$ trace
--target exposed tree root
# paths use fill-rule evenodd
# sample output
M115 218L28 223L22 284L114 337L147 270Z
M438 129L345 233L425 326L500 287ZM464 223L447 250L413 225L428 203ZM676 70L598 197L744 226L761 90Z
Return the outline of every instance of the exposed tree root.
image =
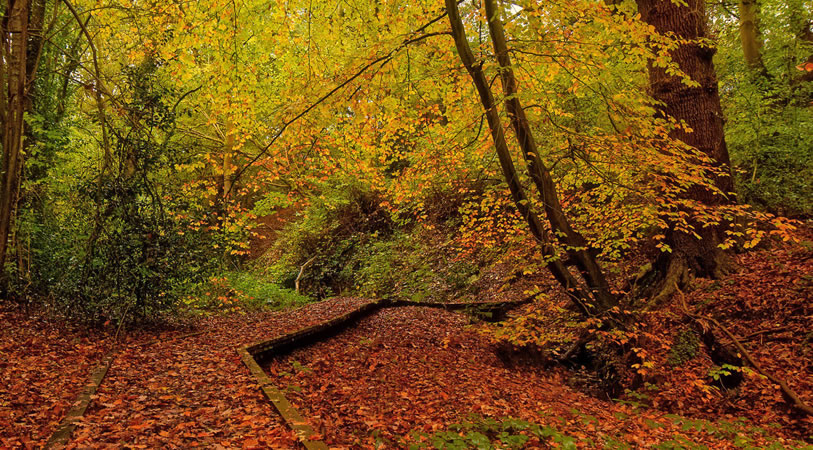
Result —
M686 304L682 291L676 287L677 292L681 295L681 303L685 315L697 322L705 329L705 323L710 323L722 331L730 339L737 350L744 360L749 364L759 373L775 384L778 385L787 402L797 410L807 415L813 416L813 407L807 404L790 388L786 382L766 372L744 347L739 339L734 336L727 328L714 318L698 315L690 312Z
M689 271L689 267L685 259L679 256L676 256L668 259L664 275L658 286L657 290L650 303L650 307L661 305L673 295L679 288L687 285L692 280Z
M688 265L683 258L677 256L668 258L661 258L653 264L648 264L642 268L641 272L628 284L629 298L633 301L646 301L644 308L651 309L663 303L675 293L676 289L686 287L691 280L691 276Z
M595 335L591 333L584 333L581 337L574 342L572 344L566 351L566 352L557 358L556 357L556 362L560 364L564 364L568 362L578 353L583 350L587 343L588 343L594 339Z
M706 277L714 279L721 279L735 270L736 265L729 254L717 247L703 252L693 252L699 256L692 256L692 252L686 252L676 251L672 253L664 253L652 264L645 267L629 285L632 299L648 299L647 308L651 309L663 304L679 289L683 289L687 287L694 277Z

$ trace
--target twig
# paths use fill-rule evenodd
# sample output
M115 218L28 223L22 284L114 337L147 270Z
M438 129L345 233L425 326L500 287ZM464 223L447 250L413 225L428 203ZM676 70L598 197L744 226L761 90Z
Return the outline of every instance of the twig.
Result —
M746 336L741 340L747 341L761 335L779 333L786 331L788 331L788 327L776 327L778 328L767 329L754 332Z
M300 293L300 281L306 267L312 263L316 258L316 256L313 256L313 257L306 261L301 267L298 275L295 281L295 291L297 294Z

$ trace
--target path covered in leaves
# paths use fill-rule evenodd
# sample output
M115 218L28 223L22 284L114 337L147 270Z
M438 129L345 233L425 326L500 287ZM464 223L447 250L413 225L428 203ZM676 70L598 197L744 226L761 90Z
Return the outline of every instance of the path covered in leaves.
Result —
M0 389L0 447L42 446L70 407L70 403L87 380L96 364L100 361L109 345L110 339L91 336L74 329L68 328L14 311L0 310Z
M495 354L486 338L469 327L467 317L462 314L427 308L409 307L382 310L334 338L294 352L289 356L270 363L267 370L292 401L331 447L373 447L377 443L392 447L403 447L411 443L428 443L432 434L453 424L469 422L472 415L498 418L508 416L551 427L582 445L595 446L623 443L636 447L647 447L657 443L670 443L681 447L690 442L717 447L729 447L741 431L734 425L717 428L706 423L615 402L600 400L568 388L562 372L555 370L507 368ZM774 438L748 434L749 444L760 446L772 442ZM551 442L529 441L528 445L546 445Z
M470 415L501 420L510 416L547 427L558 436L588 447L620 443L642 448L660 442L684 447L692 443L729 448L737 439L755 447L778 441L770 435L723 422L735 419L718 411L716 424L592 397L568 387L564 370L508 367L496 356L492 344L464 314L428 308L405 307L383 309L338 335L269 363L264 369L331 447L371 447L376 444L400 448L410 443L425 444L453 424L475 421ZM233 448L296 448L296 438L282 423L235 352L242 345L271 338L339 316L367 302L362 299L344 298L325 301L292 311L226 315L197 320L192 328L122 336L111 369L69 444L69 448L95 448L125 445L132 448L184 448L198 446ZM112 343L111 329L95 335L9 310L0 311L0 447L42 447ZM781 304L800 308L799 323L772 317L785 327L774 334L799 332L809 317L801 281L787 280L799 271L787 269L797 257L756 261L780 280L776 295L800 297L794 302L783 297ZM732 284L708 292L738 304L743 302ZM552 438L531 437L528 446L548 446ZM790 374L803 388L810 380L799 372ZM769 347L789 359L793 348ZM738 275L743 283L753 280L746 269ZM765 310L764 305L749 305L755 311ZM756 313L752 320L765 318ZM802 259L807 268L811 260ZM749 267L757 263L742 261Z
M120 344L113 364L80 425L74 433L69 447L87 448L126 444L133 448L172 448L201 446L290 448L296 446L294 436L280 421L235 351L238 346L273 337L338 316L365 302L359 299L334 299L291 311L244 316L237 314L207 319L195 325L200 335L175 339L187 331L128 337ZM98 340L37 320L21 322L20 314L4 311L1 318L6 325L0 332L0 447L43 446L109 346L109 338Z

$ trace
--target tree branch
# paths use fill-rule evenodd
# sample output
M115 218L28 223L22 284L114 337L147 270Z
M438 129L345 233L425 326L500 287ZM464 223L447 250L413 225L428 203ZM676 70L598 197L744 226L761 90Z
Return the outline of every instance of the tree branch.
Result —
M405 39L396 47L385 54L369 62L359 69L354 74L322 96L299 113L292 118L284 122L268 144L253 158L234 175L231 188L235 186L237 182L244 172L266 154L271 147L281 136L289 126L306 115L315 108L352 82L372 67L380 63L385 63L406 47L427 38L435 36L448 35L448 32L434 32L423 34L419 36ZM412 35L423 32L430 26L446 17L445 13L435 18L412 32Z

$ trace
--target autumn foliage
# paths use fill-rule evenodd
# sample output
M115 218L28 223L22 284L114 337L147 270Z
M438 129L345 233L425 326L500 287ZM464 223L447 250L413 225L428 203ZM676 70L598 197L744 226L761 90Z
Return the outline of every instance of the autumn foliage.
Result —
M108 354L112 362L82 419L71 425L69 447L184 447L196 445L253 448L296 446L296 436L273 411L235 351L242 346L330 320L375 299L430 303L519 301L521 309L455 312L413 307L382 310L309 346L262 362L264 370L330 446L476 448L647 446L788 446L811 439L810 233L813 130L813 10L802 0L710 4L697 0L416 1L215 0L154 2L127 0L4 0L0 5L0 112L3 154L0 172L0 447L42 447L74 406L94 367Z

